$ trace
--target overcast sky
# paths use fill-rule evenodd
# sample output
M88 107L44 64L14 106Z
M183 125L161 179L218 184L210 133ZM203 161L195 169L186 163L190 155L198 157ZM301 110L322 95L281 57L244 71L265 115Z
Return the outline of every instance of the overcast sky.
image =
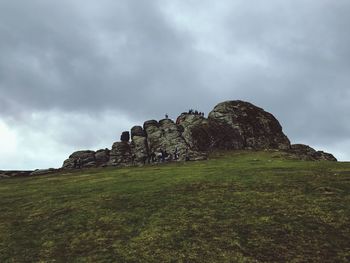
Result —
M222 0L218 1L196 0L59 0L0 0L0 169L26 169L58 167L71 152L82 149L110 148L113 142L119 140L121 132L150 119L161 119L166 112L173 118L189 108L196 108L207 113L220 101L240 99L251 102L274 114L283 126L284 131L293 143L305 143L319 149L331 152L340 160L350 160L350 0Z

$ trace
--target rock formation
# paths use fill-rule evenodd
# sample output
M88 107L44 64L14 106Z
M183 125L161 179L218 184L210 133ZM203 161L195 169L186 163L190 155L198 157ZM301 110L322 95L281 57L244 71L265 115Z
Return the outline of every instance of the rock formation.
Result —
M23 170L19 170L1 171L0 169L0 179L16 177L25 177L34 176L47 175L59 172L62 169L58 169L51 168L47 169L37 169L33 171L31 170L26 170L28 171Z
M77 167L77 163L81 168L108 166L117 166L142 165L149 163L164 161L166 156L166 160L201 160L206 159L209 152L217 150L262 149L275 149L287 152L304 160L325 160L336 161L333 155L315 150L308 146L297 144L291 145L289 140L282 130L280 123L273 115L250 103L242 101L228 101L217 104L206 119L203 114L197 114L192 111L188 113L182 113L175 122L167 118L159 121L153 120L146 121L142 126L133 126L130 132L126 131L122 133L120 142L115 142L111 150L83 151L74 152L64 163L62 168L67 169Z
M233 128L229 124L212 119L207 119L201 116L184 113L178 117L177 122L180 126L182 130L182 135L186 142L192 150L206 152L219 149L241 149L245 148L242 136Z
M320 160L337 161L337 160L332 154L323 152L324 151L317 151L309 146L308 145L300 144L292 144L291 147L288 152L295 155L298 158L303 160L314 161Z
M149 162L150 161L149 154L148 145L146 135L142 127L140 126L134 126L131 130L131 134L132 140L131 147L133 162L137 164L141 164L143 165Z
M290 142L286 135L282 132L282 128L277 119L271 114L257 107L250 103L241 101L229 101L227 102L219 103L209 115L209 119L224 123L230 125L240 135L243 140L245 147L250 147L254 149L260 149L269 148L286 150L290 148Z
M129 142L130 138L130 134L129 131L124 131L121 135L120 140L123 142Z
M93 167L97 166L95 155L95 152L90 150L84 150L82 151L77 151L71 154L68 159L64 161L62 168L72 168L77 167L78 164L81 168L86 168Z
M104 166L109 162L110 158L110 150L106 148L107 149L102 149L95 152L95 157L96 165L99 166Z
M130 142L122 141L120 142L116 142L114 143L110 152L110 161L109 159L108 165L113 166L126 166L132 164L132 155Z

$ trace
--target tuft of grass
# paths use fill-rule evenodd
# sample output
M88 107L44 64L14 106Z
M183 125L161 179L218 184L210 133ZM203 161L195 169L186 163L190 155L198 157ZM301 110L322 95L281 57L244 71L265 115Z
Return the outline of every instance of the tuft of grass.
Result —
M174 163L165 165L118 169L110 168L85 170L40 177L4 179L0 181L0 262L350 262L350 163L294 161L281 152L236 151L215 153L205 162Z

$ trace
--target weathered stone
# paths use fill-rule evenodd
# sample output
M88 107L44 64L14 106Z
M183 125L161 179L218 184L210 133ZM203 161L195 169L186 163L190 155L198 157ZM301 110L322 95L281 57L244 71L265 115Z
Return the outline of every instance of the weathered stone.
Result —
M94 151L86 150L82 151L79 151L75 152L69 156L69 159L65 160L62 168L67 169L80 168L96 166L95 153ZM80 166L79 163L79 159L80 161Z
M0 174L0 179L7 178L9 178L11 176L1 173Z
M147 142L149 150L149 153L154 160L154 156L159 156L162 150L169 154L169 159L175 159L175 152L179 160L185 160L186 158L191 160L194 159L202 159L206 158L206 154L195 151L193 151L182 136L180 126L176 125L172 120L168 119L164 119L158 122L149 121L144 124L145 130L147 137Z
M132 156L131 147L129 142L115 142L112 147L111 151L110 152L110 159L108 164L112 166L127 166L132 164Z
M133 164L139 165L143 165L149 162L149 157L148 150L147 141L146 137L142 136L133 136L132 139L131 147L132 151L132 160Z
M59 169L50 168L48 169L37 169L31 173L30 172L30 176L34 176L45 175L55 173L59 171Z
M30 176L33 171L27 170L20 171L16 170L11 170L9 171L0 171L0 178L4 178L19 177L25 177Z
M79 151L72 154L63 164L63 168L74 168L77 164L77 159L81 160L81 167L91 167L111 165L122 166L135 164L140 165L150 162L157 162L161 160L161 152L166 155L168 160L204 160L209 152L217 150L256 149L274 149L286 151L306 160L336 160L333 155L320 151L316 151L309 146L301 145L291 145L289 140L282 130L280 123L273 115L250 103L242 101L227 101L217 104L206 119L203 114L183 113L177 118L176 123L167 118L159 121L153 120L146 121L143 126L134 126L131 130L131 143L129 143L130 135L128 131L122 133L120 142L114 143L111 152L107 149L95 152L91 151Z
M229 125L225 123L214 120L207 119L199 115L187 114L188 113L178 116L177 122L183 129L182 135L185 140L192 150L199 151L209 151L217 149L241 149L244 147L242 138L238 132Z
M299 159L309 160L313 160L312 156L316 153L316 150L311 147L307 145L301 144L292 144L290 149L289 152L295 154L301 158Z
M130 134L129 131L124 131L121 135L120 140L123 142L129 142L130 138Z
M154 120L147 120L149 121L145 121L143 127L143 128L145 132L147 128L153 126L159 127L159 125L158 121Z
M288 152L289 152L293 154L299 159L311 161L325 160L330 161L337 161L337 160L332 154L321 151L317 151L311 147L307 145L301 144L293 144L292 143L291 148Z
M131 133L131 138L133 138L135 136L144 137L146 136L144 131L142 127L140 126L134 126L133 128L132 126Z
M226 101L215 106L214 110L209 113L209 119L219 121L219 122L228 124L239 133L242 137L245 147L257 149L279 149L286 150L290 149L290 142L286 135L283 133L282 128L277 119L271 114L258 107L257 107L250 103L242 101Z
M110 150L106 148L107 149L103 149L96 151L95 155L96 165L99 166L104 166L109 162L110 156Z
M316 151L316 153L314 153L313 157L317 160L331 161L335 161L336 163L337 159L331 154L323 151Z

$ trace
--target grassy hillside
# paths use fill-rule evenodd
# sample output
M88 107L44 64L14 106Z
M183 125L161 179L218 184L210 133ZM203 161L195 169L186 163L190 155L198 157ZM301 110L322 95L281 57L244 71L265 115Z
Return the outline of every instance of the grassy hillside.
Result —
M350 262L350 163L290 161L277 152L232 152L213 156L205 162L171 164L139 168L107 169L94 169L41 177L6 179L0 181L0 262L217 262Z

